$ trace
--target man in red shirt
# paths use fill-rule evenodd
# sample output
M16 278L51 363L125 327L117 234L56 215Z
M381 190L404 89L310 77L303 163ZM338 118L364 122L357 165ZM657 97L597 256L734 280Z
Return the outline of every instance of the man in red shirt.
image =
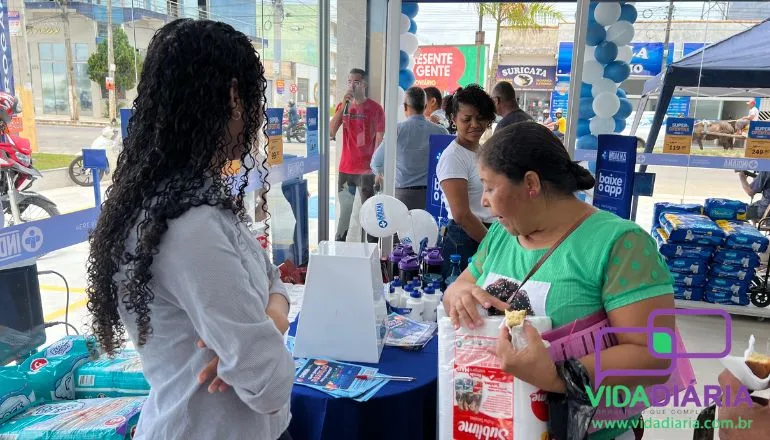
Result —
M351 69L348 78L348 90L342 102L338 104L330 125L331 136L335 137L341 125L343 130L342 152L338 170L338 199L340 203L340 211L337 221L336 241L346 241L354 197L358 188L363 203L374 194L375 177L370 168L372 155L383 138L385 127L385 115L382 106L367 97L368 75L363 69ZM373 237L369 237L369 242L377 242Z

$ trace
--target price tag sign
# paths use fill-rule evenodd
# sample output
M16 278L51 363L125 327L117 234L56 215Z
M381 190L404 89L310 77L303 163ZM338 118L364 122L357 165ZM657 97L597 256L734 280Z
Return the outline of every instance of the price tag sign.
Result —
M268 137L267 155L268 153L267 163L271 166L278 165L283 163L283 147L282 130L283 108L267 108L267 114L268 122L266 130Z
M749 128L748 138L746 143L745 154L745 158L762 158L766 159L770 158L770 121L751 121Z
M674 118L670 117L667 119L665 140L664 142L663 153L670 154L679 154L688 155L690 154L695 121L694 118Z

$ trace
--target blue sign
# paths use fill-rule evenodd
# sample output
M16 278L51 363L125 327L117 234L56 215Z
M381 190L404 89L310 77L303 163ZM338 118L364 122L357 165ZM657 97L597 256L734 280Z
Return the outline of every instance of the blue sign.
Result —
M564 118L568 116L568 93L559 93L558 91L553 91L551 96L550 116L553 120L556 109L562 109Z
M637 165L661 166L685 167L719 169L736 170L761 171L770 171L770 159L740 158L730 157L704 156L680 154L644 153L639 153L635 156ZM596 161L597 155L595 150L584 150L576 149L574 153L574 160L582 162L591 162Z
M455 136L447 135L430 135L429 142L430 153L428 171L428 181L429 187L427 192L426 209L437 221L440 226L443 226L442 222L446 221L447 212L442 200L443 193L436 172L437 166L442 153L455 138Z
M89 233L94 229L98 215L97 207L72 213L55 216L47 219L25 223L15 226L0 229L0 266L8 265L16 262L35 258L41 255L74 245L88 240Z
M689 97L672 97L672 98L667 110L666 115L670 117L689 117L691 98Z
M308 107L306 111L306 138L307 156L310 156L319 154L318 135L318 107Z
M660 42L633 42L629 44L632 48L633 56L629 64L631 69L631 76L653 76L658 75L661 71L664 48L664 43ZM573 42L560 42L557 58L557 75L566 75L570 74L573 54ZM673 61L674 43L669 43L668 60L668 65Z
M694 52L712 43L683 43L683 56L685 57Z
M613 213L625 219L630 219L632 198L634 186L637 138L632 136L612 135L598 135L598 143L596 177L596 183L593 196L593 203L596 207Z
M281 136L282 132L282 123L284 108L268 108L266 111L267 119L268 119L267 123L266 132L267 136Z
M0 22L0 49L2 52L2 72L0 72L0 81L2 81L2 90L8 93L15 95L15 89L13 73L13 60L12 56L10 32L7 2L3 2L0 6L0 14L2 14Z
M133 113L133 109L120 109L119 111L120 119L122 139L126 139L128 136L127 128L130 119Z

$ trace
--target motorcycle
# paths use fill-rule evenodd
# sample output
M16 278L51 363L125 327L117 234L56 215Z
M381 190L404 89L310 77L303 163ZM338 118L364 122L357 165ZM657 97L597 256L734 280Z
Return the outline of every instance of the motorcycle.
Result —
M32 191L28 191L34 180L42 177L41 173L32 166L31 148L29 140L5 133L0 142L0 202L3 214L3 227L55 216L61 214L54 202L44 196Z
M303 144L306 140L306 130L305 123L301 120L293 125L292 125L287 122L285 122L283 126L283 130L285 134L287 142L291 142L292 137L298 142Z
M90 149L107 149L108 163L106 170L99 170L99 177L101 181L105 174L110 174L110 163L114 161L113 153L118 152L123 141L119 135L120 129L114 123L109 126L104 128L101 133L92 143ZM68 170L69 178L76 184L80 186L87 187L93 185L93 175L90 169L84 167L82 154L76 156L70 164Z

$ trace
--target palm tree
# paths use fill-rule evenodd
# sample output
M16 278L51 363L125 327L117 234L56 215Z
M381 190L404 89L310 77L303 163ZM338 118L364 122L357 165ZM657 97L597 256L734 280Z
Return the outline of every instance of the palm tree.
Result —
M530 32L538 32L543 29L543 25L564 20L563 15L551 5L542 3L477 3L476 7L480 22L480 28L484 17L490 18L495 22L496 28L492 61L487 88L491 90L499 63L499 43L502 25Z

